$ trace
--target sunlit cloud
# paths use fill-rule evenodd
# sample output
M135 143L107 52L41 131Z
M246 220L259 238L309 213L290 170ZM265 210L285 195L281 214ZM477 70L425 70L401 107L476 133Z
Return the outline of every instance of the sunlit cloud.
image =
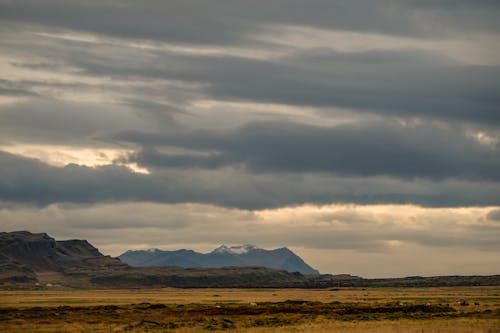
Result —
M41 145L31 144L15 144L11 145L0 146L0 151L4 151L25 157L37 159L49 165L60 167L65 166L70 164L74 164L91 167L111 165L133 151L129 149L91 148L68 146ZM141 167L134 163L117 163L129 168L135 172L147 174L150 172L146 169Z

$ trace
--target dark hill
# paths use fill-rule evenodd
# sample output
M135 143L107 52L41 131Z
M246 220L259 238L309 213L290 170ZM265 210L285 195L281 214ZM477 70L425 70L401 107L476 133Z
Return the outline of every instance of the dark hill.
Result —
M102 255L98 250L85 240L76 240L58 241L44 233L35 234L25 231L20 231L9 233L0 233L0 253L3 258L3 262L8 261L22 264L28 266L35 271L64 271L68 269L80 268L105 267L123 267L127 266L117 259Z
M22 282L37 281L37 273L52 272L56 272L63 273L80 269L93 269L123 268L128 267L118 259L102 255L98 250L85 240L76 240L58 241L44 233L35 234L25 231L9 232L0 232L0 281Z

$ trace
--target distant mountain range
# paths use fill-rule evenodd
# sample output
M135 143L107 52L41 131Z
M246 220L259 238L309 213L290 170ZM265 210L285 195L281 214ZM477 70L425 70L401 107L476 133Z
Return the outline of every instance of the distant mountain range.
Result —
M149 263L153 265L177 265L158 267L132 267L116 258L103 255L95 247L85 240L72 240L58 241L44 233L31 233L27 231L0 232L0 289L35 289L68 288L89 289L102 288L161 288L168 287L191 288L335 288L344 287L405 287L456 286L500 286L500 275L482 276L462 276L414 277L383 279L366 279L346 274L319 274L289 250L284 248L267 251L250 245L228 247L222 246L207 254L203 254L188 250L170 251L153 250L145 251L127 251L127 256L131 258L135 256L138 264L146 257L152 258ZM200 260L210 258L209 264L220 266L232 266L221 268L180 268L186 257L192 258L189 265L201 265ZM277 265L280 269L261 267L255 267L255 265ZM246 265L239 268L235 265Z
M290 273L286 271L262 267L193 268L187 269L180 267L132 267L116 258L103 255L87 241L78 239L59 241L44 233L31 233L27 231L18 231L14 232L0 232L0 289L69 288L89 289L94 288L135 288L168 287L197 288L201 287L236 288L255 288L308 287L317 286L320 282L310 281L310 277L319 277L319 275L303 275L299 273ZM247 251L243 248L227 249L227 253ZM226 254L224 247L217 251L223 258Z
M166 251L157 249L143 250L130 250L117 257L122 261L133 267L149 267L176 266L186 268L211 268L234 267L263 267L284 270L290 272L297 272L307 275L316 275L320 272L313 268L306 263L298 256L286 247L270 250L261 249L253 245L247 245L229 246L223 245L208 253L201 253L184 249L172 251Z

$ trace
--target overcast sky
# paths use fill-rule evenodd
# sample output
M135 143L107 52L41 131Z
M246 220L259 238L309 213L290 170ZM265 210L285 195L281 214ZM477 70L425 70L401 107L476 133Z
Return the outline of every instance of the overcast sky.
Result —
M268 1L202 0L95 0L0 0L0 231L26 230L46 233L59 239L86 238L105 254L118 255L128 249L158 248L209 251L219 245L248 243L269 249L286 245L323 273L348 273L369 277L466 274L500 274L500 19L499 0L453 1L402 0L360 1L272 0Z

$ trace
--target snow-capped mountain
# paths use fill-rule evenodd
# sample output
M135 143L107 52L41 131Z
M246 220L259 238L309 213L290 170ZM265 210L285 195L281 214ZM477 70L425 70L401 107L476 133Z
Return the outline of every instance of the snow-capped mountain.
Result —
M247 253L253 250L257 250L258 248L257 247L253 245L246 244L244 245L230 246L222 245L214 250L210 253L221 253L238 254L242 254Z
M186 268L217 268L231 266L241 267L248 266L258 266L285 270L291 272L299 272L303 274L319 274L319 272L304 262L301 258L285 247L272 250L267 250L259 248L253 245L242 245L230 246L222 245L208 253L200 253L190 250L165 251L157 249L128 251L119 256L120 260L132 266L140 267L155 266L178 266Z

